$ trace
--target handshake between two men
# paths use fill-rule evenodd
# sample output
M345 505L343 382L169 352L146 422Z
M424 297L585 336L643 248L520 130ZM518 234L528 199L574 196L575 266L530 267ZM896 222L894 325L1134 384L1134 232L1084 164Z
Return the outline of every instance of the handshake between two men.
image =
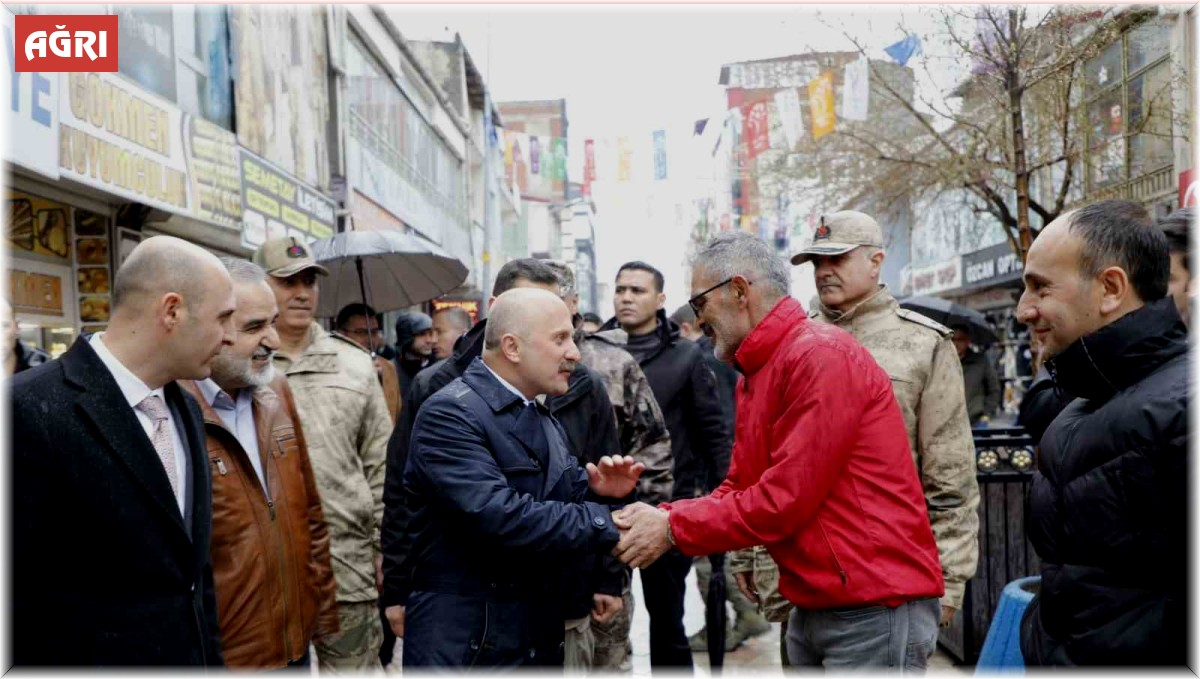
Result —
M620 539L612 554L633 568L642 568L650 565L673 546L670 531L667 511L658 509L642 502L636 502L612 513L613 520L620 533ZM599 465L589 463L586 467L588 474L589 486L594 494L612 498L625 497L633 491L645 465L637 462L630 456L601 457Z

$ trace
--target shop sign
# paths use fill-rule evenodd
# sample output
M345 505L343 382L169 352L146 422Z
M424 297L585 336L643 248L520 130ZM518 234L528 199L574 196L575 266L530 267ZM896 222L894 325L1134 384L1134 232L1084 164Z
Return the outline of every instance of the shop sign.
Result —
M927 266L912 268L912 295L926 295L961 287L962 276L961 272L962 259L959 255L948 260Z
M1023 271L1023 263L1008 243L1002 243L981 250L963 255L963 284L968 286L984 284L1001 279L1010 279L1013 274Z
M472 326L478 321L479 303L477 300L461 300L441 299L432 301L433 311L434 314L444 309L451 308L461 308L469 314Z
M231 228L240 228L242 219L241 179L239 168L239 148L235 135L212 123L190 114L185 114L183 139L194 212L197 217L219 225Z
M116 76L105 73L67 73L61 75L59 142L59 168L62 176L122 197L175 213L190 214L191 203L183 145L181 141L182 115L179 109Z
M3 88L9 99L8 115L9 131L8 144L5 148L5 159L54 179L58 178L58 108L59 74L44 72L17 72L15 63L17 46L14 30L14 14L5 8L3 12L3 45L8 63L4 72L8 78Z
M272 164L245 149L241 149L240 171L243 227L242 242L246 248L257 249L265 240L292 235L308 243L334 234L336 224L336 203Z
M9 288L14 312L59 317L64 316L61 277L42 273L11 269L9 273Z

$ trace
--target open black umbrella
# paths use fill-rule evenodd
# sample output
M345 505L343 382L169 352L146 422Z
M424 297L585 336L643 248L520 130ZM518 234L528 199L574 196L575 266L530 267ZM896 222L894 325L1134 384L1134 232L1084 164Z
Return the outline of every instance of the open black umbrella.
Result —
M727 589L724 572L724 553L710 555L711 574L706 601L706 625L707 647L711 669L714 674L719 674L724 663L727 619L726 602Z
M982 313L960 304L932 296L915 296L899 301L900 306L921 314L948 327L965 326L969 332L972 344L983 347L997 342L997 337L990 324Z
M336 234L312 244L313 259L329 270L329 275L320 281L321 286L316 316L333 317L345 305L356 302L367 303L379 312L395 310L432 300L456 288L467 278L468 270L463 263L437 246L414 236L393 231L350 231Z

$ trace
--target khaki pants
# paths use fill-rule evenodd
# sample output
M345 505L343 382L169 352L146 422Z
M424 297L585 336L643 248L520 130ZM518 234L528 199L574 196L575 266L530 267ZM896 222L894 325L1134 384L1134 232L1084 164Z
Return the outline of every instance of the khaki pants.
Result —
M339 674L356 674L364 671L381 670L379 651L383 638L383 634L376 600L361 602L338 602L339 632L314 642L317 652L320 673Z
M595 638L591 628L591 615L579 619L567 621L565 625L564 644L564 669L571 673L586 674L592 669L595 650Z

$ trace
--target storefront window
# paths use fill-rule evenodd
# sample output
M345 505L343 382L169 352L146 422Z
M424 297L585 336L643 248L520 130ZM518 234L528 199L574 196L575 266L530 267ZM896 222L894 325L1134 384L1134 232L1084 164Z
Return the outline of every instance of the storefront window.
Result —
M1084 66L1088 145L1088 190L1092 191L1129 179L1135 179L1157 171L1173 162L1171 91L1169 52L1171 24L1170 19L1157 17L1133 27Z

